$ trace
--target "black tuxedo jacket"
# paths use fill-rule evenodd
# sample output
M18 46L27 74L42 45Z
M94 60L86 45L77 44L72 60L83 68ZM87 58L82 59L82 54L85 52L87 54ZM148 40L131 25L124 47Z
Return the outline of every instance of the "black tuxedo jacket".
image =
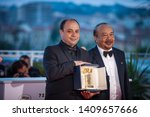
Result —
M121 88L122 94L122 99L130 99L129 88L129 80L127 74L126 64L125 60L125 56L124 52L118 49L114 48L113 47L113 51L115 59L117 65L119 80ZM96 47L91 49L90 51L89 49L89 54L91 58L91 60L93 64L97 64L101 67L104 67L104 63L97 47L96 45ZM107 74L106 80L107 78L107 82L108 90L104 91L100 91L102 92L100 94L95 96L95 97L92 98L95 99L105 99L103 100L107 99L105 100L109 99L109 77Z
M67 100L74 99L83 99L80 93L74 91L73 80L74 61L70 56L68 51L60 42L58 45L50 46L47 47L44 52L43 64L45 69L47 79L46 90L46 98L44 99L61 99L59 100L65 99L69 99ZM88 52L82 49L77 47L77 58L75 59L87 62L89 62L90 58L89 57Z

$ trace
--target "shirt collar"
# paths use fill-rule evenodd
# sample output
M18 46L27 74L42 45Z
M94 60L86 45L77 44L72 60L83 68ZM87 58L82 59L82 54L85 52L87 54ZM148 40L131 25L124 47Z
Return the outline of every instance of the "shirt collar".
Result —
M107 50L105 50L101 48L97 45L97 47L101 55L103 55L104 50L105 51ZM111 51L112 49L112 48L108 50L107 51Z
M77 50L77 45L76 45L73 47L72 47L68 45L62 41L59 43L64 47L68 49L68 50L75 51Z

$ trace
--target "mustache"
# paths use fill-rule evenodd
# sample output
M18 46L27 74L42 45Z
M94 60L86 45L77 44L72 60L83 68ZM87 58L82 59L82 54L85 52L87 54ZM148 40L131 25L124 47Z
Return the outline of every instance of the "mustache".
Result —
M109 43L107 44L112 43L114 42L111 40L106 40L105 43Z

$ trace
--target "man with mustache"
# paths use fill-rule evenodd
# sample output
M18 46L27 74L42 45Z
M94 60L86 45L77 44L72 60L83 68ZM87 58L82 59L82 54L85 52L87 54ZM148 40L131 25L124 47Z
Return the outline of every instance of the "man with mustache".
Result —
M108 90L102 91L97 95L93 96L93 99L102 99L106 100L108 99L113 100L130 99L129 92L129 80L127 74L126 64L125 60L125 56L124 52L118 49L113 47L115 41L114 32L114 31L110 25L106 23L101 23L97 25L94 30L93 33L94 38L97 45L89 51L91 58L93 64L97 64L101 67L104 67L105 65L106 70L107 78L106 76L107 82Z
M90 59L87 51L83 49L78 47L77 44L79 40L80 36L80 26L78 22L74 19L66 19L62 21L60 25L60 30L59 30L61 38L62 39L59 44L51 46L49 46L45 49L43 62L46 73L47 80L46 83L46 95L45 99L50 100L76 100L87 99L86 97L88 96L84 95L84 92L76 91L74 90L73 81L73 77L74 67L80 65L82 65L88 62L89 62ZM91 93L90 95L95 95Z

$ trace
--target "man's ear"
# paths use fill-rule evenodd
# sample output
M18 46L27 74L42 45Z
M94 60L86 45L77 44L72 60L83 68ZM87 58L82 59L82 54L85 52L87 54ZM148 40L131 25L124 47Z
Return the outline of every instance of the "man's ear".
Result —
M97 37L95 35L94 38L95 42L97 42Z
M61 30L59 30L59 31L59 32L61 36L63 31Z

